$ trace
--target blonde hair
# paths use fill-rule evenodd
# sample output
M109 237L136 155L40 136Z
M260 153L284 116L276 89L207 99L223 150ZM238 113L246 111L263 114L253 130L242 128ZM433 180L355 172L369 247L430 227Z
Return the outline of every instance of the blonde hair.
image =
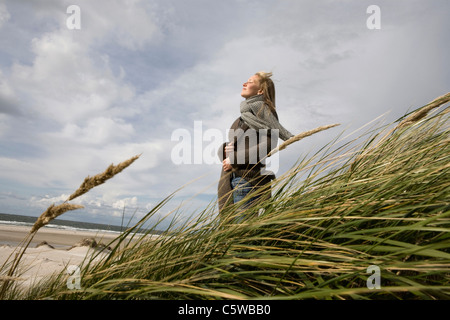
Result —
M261 89L263 92L263 96L266 103L269 107L273 114L278 118L276 111L275 96L275 87L273 82L271 78L272 74L272 72L268 72L260 71L254 74L259 77Z

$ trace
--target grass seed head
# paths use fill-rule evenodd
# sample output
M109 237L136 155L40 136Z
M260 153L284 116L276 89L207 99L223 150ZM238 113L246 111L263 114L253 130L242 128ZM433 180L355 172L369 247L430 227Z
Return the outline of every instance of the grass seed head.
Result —
M304 138L312 135L321 131L322 131L341 125L339 124L331 124L333 125L329 125L321 126L312 130L306 131L296 135L292 137L284 142L279 146L271 151L268 155L268 157L269 157L277 152L282 150L286 148L287 146Z
M93 188L101 184L102 184L122 171L134 162L134 161L140 157L140 154L120 163L116 167L112 164L102 173L96 175L92 177L88 176L84 180L80 187L71 195L69 197L66 201L72 200L86 193Z
M43 213L41 215L36 221L31 230L30 233L33 233L39 230L41 227L46 225L57 217L68 211L73 210L84 208L82 205L71 204L67 203L63 203L63 204L56 206L53 204Z
M405 127L414 123L422 119L427 116L427 115L431 110L440 106L450 101L450 93L448 93L444 95L437 98L428 104L421 108L416 111L402 121L401 121L397 127L398 128Z

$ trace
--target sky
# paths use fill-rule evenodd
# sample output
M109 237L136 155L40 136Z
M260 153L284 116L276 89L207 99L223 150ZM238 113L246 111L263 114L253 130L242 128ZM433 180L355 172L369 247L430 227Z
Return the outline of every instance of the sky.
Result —
M64 219L120 225L122 217L131 222L143 216L163 199L177 191L170 202L154 218L159 218L182 206L179 214L182 220L215 201L221 165L214 152L226 139L227 130L239 114L241 85L257 71L272 71L276 89L278 115L283 126L295 134L323 125L337 123L342 125L292 145L278 154L276 175L281 175L292 167L298 159L331 141L339 134L357 129L381 115L391 121L449 91L450 22L448 18L450 4L449 0L339 0L166 0L162 1L124 0L0 0L0 212L38 217L49 205L63 203L86 177L102 172L112 163L116 164L139 154L140 158L118 175L72 202L84 205L85 209L65 213ZM190 146L190 158L180 162L175 151L181 146ZM367 10L374 4L380 11ZM69 8L75 4L79 11Z

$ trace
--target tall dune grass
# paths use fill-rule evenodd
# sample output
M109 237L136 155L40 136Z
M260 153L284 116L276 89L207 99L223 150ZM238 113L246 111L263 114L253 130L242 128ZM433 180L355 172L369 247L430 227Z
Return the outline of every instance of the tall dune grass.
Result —
M250 218L238 224L234 218L241 213L238 205L228 208L224 219L216 216L216 203L212 203L193 219L180 226L174 225L159 237L151 239L147 236L134 233L161 209L171 198L164 199L135 226L120 236L110 255L99 263L87 261L82 270L81 290L71 291L66 288L62 275L32 290L25 298L86 299L450 299L450 178L448 108L438 107L450 100L448 93L447 99L423 113L423 108L402 119L390 125L377 127L349 142L339 137L313 155L299 159L293 168L274 182L272 199L258 203L247 211ZM369 289L366 282L371 274L366 270L373 264L381 269L381 289ZM132 235L135 241L127 240Z
M86 177L78 189L63 203L56 206L53 204L48 207L37 219L27 235L17 247L6 260L0 268L0 300L8 296L8 290L9 292L9 296L14 296L11 292L16 293L17 289L14 285L14 279L19 279L16 275L21 260L26 250L29 246L34 237L39 230L41 228L68 211L81 209L85 206L68 203L70 201L84 194L90 190L110 179L125 169L141 156L137 155L127 160L122 162L115 166L112 164L103 172L92 177Z

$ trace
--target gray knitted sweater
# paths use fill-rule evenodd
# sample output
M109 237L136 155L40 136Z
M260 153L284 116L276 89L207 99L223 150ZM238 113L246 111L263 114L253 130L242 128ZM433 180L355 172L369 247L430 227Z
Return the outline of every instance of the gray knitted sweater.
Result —
M265 103L263 95L256 95L241 102L240 106L241 118L249 127L256 130L263 129L278 129L280 138L285 141L294 136L280 124L278 120Z

